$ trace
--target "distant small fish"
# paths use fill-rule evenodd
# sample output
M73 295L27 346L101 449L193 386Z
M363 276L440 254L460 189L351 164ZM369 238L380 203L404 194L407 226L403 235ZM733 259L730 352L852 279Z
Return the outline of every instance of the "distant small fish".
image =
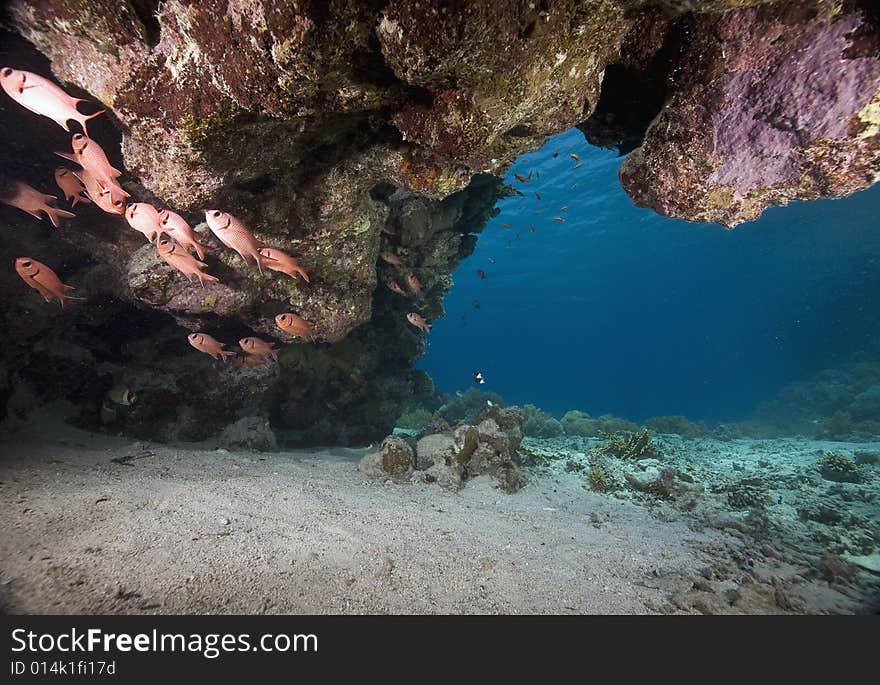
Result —
M564 205L560 207L560 211L566 211L571 207L568 205Z
M388 251L384 251L379 253L380 258L387 263L398 267L403 266L402 260L395 254Z
M525 193L517 189L514 190L514 191L517 196L521 197L525 197Z
M407 274L406 280L408 287L418 296L421 292L423 286L422 285L418 278L414 273Z
M540 174L539 170L536 170L535 172L536 180L540 178Z
M41 211L45 213L54 227L60 227L60 219L76 217L73 213L54 207L49 203L54 203L58 198L42 193L36 189L20 181L13 181L10 186L10 191L0 197L0 202L21 210L42 221Z
M271 270L283 273L295 279L298 275L307 283L311 283L307 271L299 265L296 259L274 248L262 247L259 252L266 260L266 267Z
M557 151L555 152L553 152L552 156L553 158L557 158L559 156L559 152Z
M542 200L542 198L539 192L536 191L534 194L537 200Z
M553 221L560 222L565 222L565 218L564 218L560 216L555 216L557 217L553 217Z
M489 263L494 264L496 263L496 260L494 258L490 257L488 257L487 260Z
M573 183L570 187L571 190L576 190L578 186L578 184L577 183Z
M516 178L516 179L523 183L529 182L531 178L532 174L531 170L528 175L524 176L518 173L513 174Z
M502 228L506 229L510 229L511 227L512 226L508 223L502 223Z
M536 233L536 229L534 225L530 225L529 227L529 231L532 233Z
M130 406L134 404L137 398L136 394L127 387L122 385L116 385L107 392L107 398L112 402L118 405L125 406Z
M219 360L225 361L229 357L234 357L237 353L234 351L223 350L224 344L207 334L199 332L197 333L192 333L187 336L188 341L194 348Z
M473 374L474 382L480 385L481 385L485 383L485 381L481 372L475 371L474 370Z
M397 294L401 295L405 297L410 297L397 282L393 280L386 281L386 285L388 289Z
M574 167L576 169L581 167L582 166L582 162L578 162Z
M270 357L276 361L278 360L277 348L271 343L255 337L245 337L240 340L239 344L243 351L248 354L260 357Z
M310 342L314 341L316 337L311 325L307 321L292 313L288 312L280 314L275 317L275 323L281 330L289 334Z
M579 156L575 153L571 153L570 157L574 160L577 161L579 161Z
M75 289L71 286L64 284L51 268L29 257L21 257L15 260L15 269L19 276L31 287L37 290L44 298L46 302L51 302L52 298L57 298L63 308L66 301L74 299L82 299L72 297L66 294L69 291Z
M432 324L428 323L424 318L417 313L411 312L406 315L406 317L409 323L427 333L429 333L432 327Z
M67 121L76 120L87 134L87 122L103 113L104 109L87 116L77 110L77 104L88 100L74 98L68 94L55 83L35 73L4 67L0 72L0 87L15 101L30 111L53 120L66 131L70 131Z
M87 196L85 186L75 175L71 170L64 167L57 167L54 171L54 177L57 184L64 194L66 200L73 206L80 202L87 204L91 202Z
M474 299L472 305L473 303L473 307L477 309L480 309L481 306L479 301L480 300Z
M479 268L476 272L477 276L482 280L486 278L486 274L484 270Z
M249 258L253 259L261 273L268 260L260 254L259 249L265 247L240 220L230 214L217 210L205 210L207 224L216 237L228 248L237 252L247 264Z

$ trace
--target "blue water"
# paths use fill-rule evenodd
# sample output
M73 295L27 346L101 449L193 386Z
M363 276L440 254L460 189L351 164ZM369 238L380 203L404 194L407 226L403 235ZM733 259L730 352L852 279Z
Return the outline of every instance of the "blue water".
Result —
M479 369L487 379L485 389L499 392L509 403L533 403L558 414L574 408L594 414L609 412L638 421L653 415L680 414L709 421L745 419L761 401L771 399L785 384L841 362L874 342L880 329L880 187L842 199L800 203L768 210L760 219L729 231L720 226L673 220L634 206L617 181L622 157L589 145L578 130L553 137L540 151L520 157L505 179L527 196L502 199L499 213L486 227L472 256L461 263L446 301L447 316L435 322L422 364L440 390L451 393L473 385L472 372ZM516 181L514 172L524 175L533 172L529 183ZM581 157L579 169L570 154Z

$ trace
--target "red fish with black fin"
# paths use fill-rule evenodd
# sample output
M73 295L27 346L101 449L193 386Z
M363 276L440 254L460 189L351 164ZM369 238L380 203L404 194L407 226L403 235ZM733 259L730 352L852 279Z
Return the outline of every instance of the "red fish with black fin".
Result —
M296 259L274 248L264 247L259 250L260 254L268 260L266 264L267 268L283 273L295 279L298 274L307 283L311 283L307 271L299 265Z
M19 276L31 287L37 290L48 302L57 297L63 309L66 301L83 298L76 298L66 294L75 288L63 283L53 270L44 264L29 257L21 257L15 260L15 268Z
M54 171L54 177L57 185L63 192L66 200L74 207L79 202L86 204L91 202L86 193L85 187L80 179L76 177L73 171L64 167L57 167Z
M41 211L45 213L54 227L60 227L60 218L75 218L75 214L52 206L48 203L58 200L54 196L45 194L30 186L20 181L12 181L7 192L0 198L0 202L24 211L38 219L42 220Z
M207 334L199 332L188 335L188 341L194 348L219 360L226 361L227 358L236 356L237 352L233 351L223 350L224 344Z
M104 109L86 116L77 110L77 104L89 101L72 97L52 81L32 72L5 67L0 70L0 87L15 101L30 111L53 120L66 131L70 131L67 121L76 120L87 134L86 122L102 114Z
M268 259L260 254L259 250L264 246L240 220L230 214L217 210L205 210L207 224L216 237L228 248L237 252L247 264L249 258L254 260L260 272L263 273L263 267L268 265Z
M186 276L188 280L192 281L191 276L196 276L204 289L205 281L212 282L219 282L218 278L202 271L208 264L198 260L177 243L170 236L164 235L159 238L157 245L158 254L168 264Z
M204 246L198 242L198 236L185 219L178 214L167 209L164 209L158 212L159 225L162 231L168 234L185 249L192 247L201 261L205 258Z

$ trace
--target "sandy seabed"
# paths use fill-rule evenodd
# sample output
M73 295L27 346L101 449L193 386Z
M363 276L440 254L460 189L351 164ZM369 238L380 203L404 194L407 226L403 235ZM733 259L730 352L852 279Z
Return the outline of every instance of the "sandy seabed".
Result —
M7 613L683 613L874 612L877 586L870 577L844 584L828 582L810 568L811 561L726 528L698 525L686 516L584 489L582 478L561 474L526 474L530 484L514 495L503 494L488 479L476 478L456 494L428 484L397 485L367 481L355 465L366 449L295 450L272 453L230 452L199 445L167 446L87 433L43 417L0 446L0 610Z

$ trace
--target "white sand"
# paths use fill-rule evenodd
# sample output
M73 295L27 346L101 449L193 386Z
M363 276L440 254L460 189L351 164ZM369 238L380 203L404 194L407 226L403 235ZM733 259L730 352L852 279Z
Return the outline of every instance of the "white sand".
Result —
M89 434L61 426L45 416L14 440L0 444L0 608L10 613L650 613L693 609L668 600L672 592L689 590L697 573L740 545L725 533L711 529L696 534L683 520L659 520L650 508L586 491L571 478L536 479L516 495L506 495L479 478L454 495L433 486L368 483L355 465L364 450L333 449L266 454L221 452L198 446L170 447Z

